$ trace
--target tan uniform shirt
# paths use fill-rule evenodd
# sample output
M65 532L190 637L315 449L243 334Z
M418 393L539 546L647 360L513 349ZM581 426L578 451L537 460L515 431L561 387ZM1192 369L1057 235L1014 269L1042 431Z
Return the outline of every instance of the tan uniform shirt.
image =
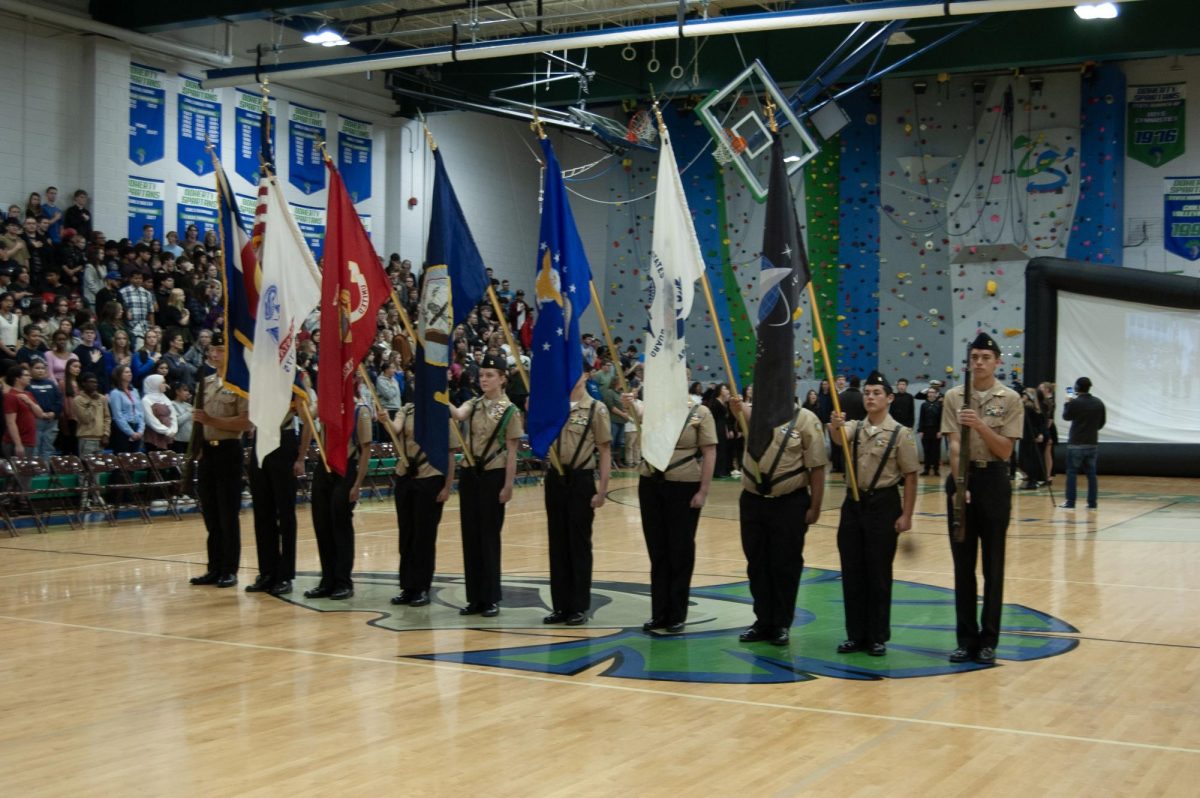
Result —
M1003 437L1019 440L1023 435L1024 411L1018 394L997 381L989 390L981 392L974 390L971 406L992 430ZM957 415L963 407L964 386L960 385L948 390L944 400L941 428L942 435L962 432ZM992 454L980 435L970 435L970 461L981 462L1000 460Z
M678 439L669 465L680 464L666 471L663 476L667 481L690 482L699 482L701 478L701 462L699 458L701 446L717 445L715 425L711 412L705 405L689 401L690 412L684 427ZM655 470L643 461L639 471L642 476L652 476Z
M892 487L900 483L906 474L916 472L919 467L915 438L910 428L903 426L888 414L880 426L871 425L868 420L846 422L845 426L850 456L854 456L857 439L857 457L854 462L855 474L859 488L864 492L869 489L893 434L893 430L899 429L895 441L875 485L876 490Z
M403 406L397 413L395 417L396 421L403 419L403 426L397 433L407 463L420 463L414 477L418 479L435 476L444 476L442 472L431 465L415 438L415 407L411 402ZM448 439L451 452L459 448L457 437L453 428L455 423L451 417L449 422ZM396 473L403 475L408 473L403 462L397 461Z
M757 466L754 470L762 480L772 480L769 496L782 496L807 487L810 483L808 469L824 467L829 460L824 433L819 418L808 409L798 409L794 425L790 421L775 428L771 442L760 459L752 462ZM743 467L742 488L751 494L764 495L750 473L750 469ZM778 455L779 460L772 474L768 474Z
M223 387L217 374L206 377L204 385L204 400L203 409L205 413L215 418L232 418L248 412L248 400L241 397L231 390ZM203 425L203 436L205 441L236 440L241 438L243 433L218 429L209 425Z
M486 470L503 469L506 464L506 455L495 453L509 446L516 447L524 432L520 412L507 397L502 395L499 399L493 401L481 396L469 400L466 404L469 413L467 423L468 432L467 439L472 459L476 466ZM510 407L512 411L502 441L498 435L492 440L496 428Z
M597 446L611 442L610 416L606 404L597 401L589 395L574 404L560 434L554 445L560 462L565 470L580 469L595 469L597 464L595 452ZM589 425L589 412L592 417Z

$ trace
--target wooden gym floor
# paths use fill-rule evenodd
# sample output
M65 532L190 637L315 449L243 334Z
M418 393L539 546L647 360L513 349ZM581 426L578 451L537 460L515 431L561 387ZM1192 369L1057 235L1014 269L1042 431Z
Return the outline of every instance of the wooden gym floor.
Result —
M1194 480L1102 477L1099 512L1057 510L1047 492L1017 492L1008 544L1005 631L997 667L950 666L943 656L953 645L952 580L941 494L934 479L923 479L916 528L897 557L892 642L886 659L833 653L843 635L835 533L842 488L832 485L820 521L807 533L805 574L791 647L739 646L735 635L751 621L736 516L737 483L717 482L701 522L688 633L674 638L644 636L636 627L647 615L647 567L632 478L617 478L595 526L595 618L585 628L544 627L547 557L540 487L517 489L504 531L505 604L498 619L459 619L461 559L456 497L448 505L439 535L437 599L428 609L392 608L397 535L390 500L363 501L357 514L357 594L351 602L305 601L300 592L315 582L316 553L306 504L300 510L299 580L290 601L242 592L256 573L251 516L243 512L243 566L236 590L190 587L186 580L204 569L204 532L198 516L67 529L0 539L0 670L0 795L56 795L610 795L1195 795L1200 776L1200 488Z

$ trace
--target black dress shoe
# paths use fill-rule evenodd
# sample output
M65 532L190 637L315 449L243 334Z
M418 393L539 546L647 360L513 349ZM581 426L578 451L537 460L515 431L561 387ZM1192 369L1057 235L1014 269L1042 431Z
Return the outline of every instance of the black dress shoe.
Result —
M972 659L972 654L970 650L964 647L958 647L948 657L949 661L953 663L959 663L966 662Z
M566 620L566 626L579 626L587 623L588 617L586 613L580 612L576 612L569 615Z
M191 585L197 586L212 585L216 584L220 576L212 572L207 572L200 576L193 577L189 580Z
M500 610L497 604L492 603L482 605L480 614L484 617L495 617L499 614Z
M231 574L220 577L215 583L216 587L221 588L227 588L235 586L238 582L236 575Z
M978 652L974 658L977 663L984 664L995 664L996 656L994 649L988 646L983 646Z
M739 635L738 640L743 643L753 643L768 640L774 636L764 628L754 625Z
M790 641L790 633L788 628L784 627L779 627L769 641L772 645L779 646L787 646Z
M886 656L887 650L885 643L872 643L868 651L869 656L878 657Z
M402 590L400 594L391 598L389 602L393 605L406 605L410 603L412 597L410 591L406 590Z
M322 586L321 586L304 591L304 597L310 599L317 599L328 598L332 592L329 588Z
M685 624L682 620L678 622L672 623L663 627L664 631L670 634L678 634L684 631Z
M430 597L428 591L414 591L408 605L414 607L421 607L430 604Z
M858 652L863 650L863 645L857 641L848 639L837 646L837 653L844 654Z
M643 623L642 627L642 631L649 632L655 629L661 628L665 625L664 622L656 618L652 618Z
M544 617L542 623L548 625L565 623L568 617L568 613L558 610L554 610L548 615Z
M479 604L472 602L459 610L459 616L465 616L479 614L483 607Z
M280 596L290 594L293 589L292 580L281 580L270 587L267 592L273 596Z
M245 587L245 592L252 593L263 592L267 592L273 584L273 580L265 576L261 575L256 578L254 583Z
M353 597L354 593L353 588L347 588L343 587L333 591L329 594L328 598L332 600L345 600Z

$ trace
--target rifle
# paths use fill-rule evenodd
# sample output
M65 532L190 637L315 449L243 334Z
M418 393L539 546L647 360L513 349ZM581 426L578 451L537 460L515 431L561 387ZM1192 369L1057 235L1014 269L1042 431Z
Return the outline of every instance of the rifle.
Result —
M951 523L952 540L960 544L965 540L966 528L966 504L967 478L970 465L970 428L960 425L960 433L958 467L954 477L956 490L953 495L954 501ZM970 409L972 394L972 376L970 358L970 349L968 345L966 366L963 385L963 409Z
M203 444L203 425L194 421L181 473L180 491L186 491L192 483L193 471L196 457ZM204 396L206 375L202 375L199 380L193 403L193 412L198 408L202 409L204 404Z

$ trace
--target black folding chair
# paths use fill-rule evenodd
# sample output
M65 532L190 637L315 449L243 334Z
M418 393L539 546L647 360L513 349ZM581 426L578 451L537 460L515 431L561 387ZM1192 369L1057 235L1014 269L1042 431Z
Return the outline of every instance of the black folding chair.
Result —
M78 457L71 455L49 457L49 468L54 481L55 488L62 493L64 497L76 511L82 526L90 492L89 477Z
M135 488L129 484L129 479L117 456L113 454L95 453L81 458L89 477L89 484L94 502L103 508L110 525L116 525L117 521L116 511L122 508L135 509L141 517L144 523L150 523L150 517L145 507L136 496Z

